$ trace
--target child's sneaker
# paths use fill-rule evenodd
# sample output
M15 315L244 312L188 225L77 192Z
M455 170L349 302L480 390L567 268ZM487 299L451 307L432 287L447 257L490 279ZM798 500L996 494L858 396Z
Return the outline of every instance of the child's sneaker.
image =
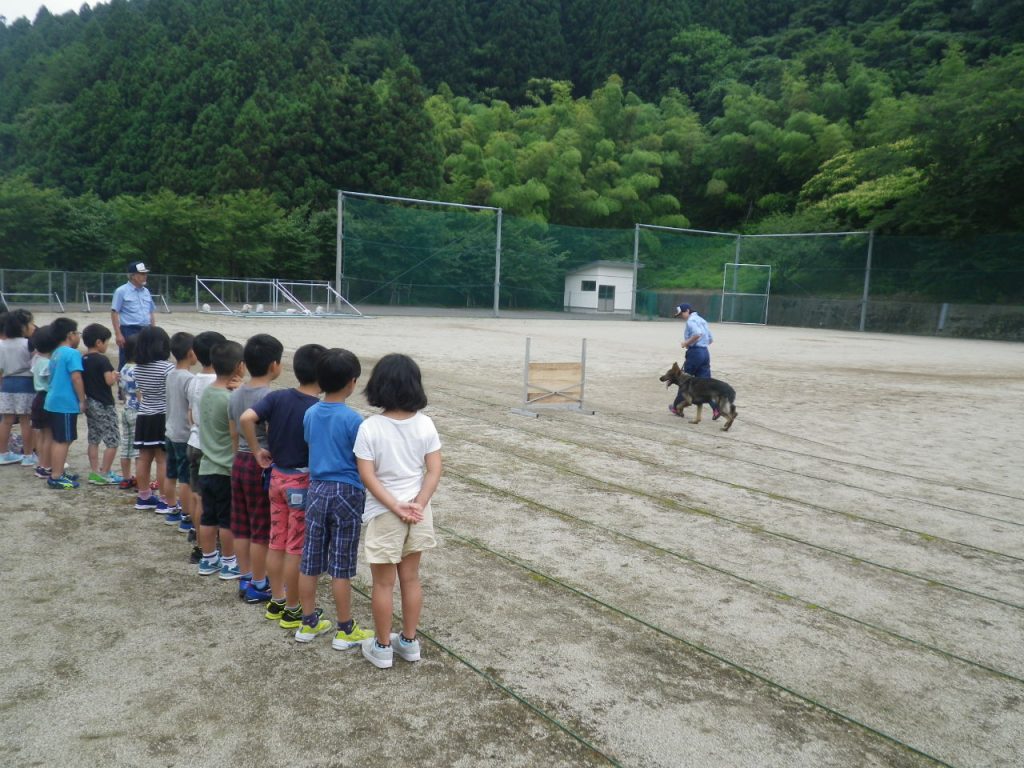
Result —
M287 629L298 628L302 623L302 617L301 608L291 609L285 608L282 612L279 622L279 627Z
M269 583L267 583L265 589L261 589L250 582L246 587L243 597L244 601L248 604L260 604L265 603L270 600L271 596Z
M46 481L49 488L58 489L75 489L79 488L79 484L77 481L63 474L56 478L52 477Z
M50 480L51 472L50 468L42 467L37 465L34 471L35 478Z
M219 575L219 579L224 580L233 580L241 578L242 575L236 561L236 563L230 565L226 563L222 563Z
M173 511L175 509L156 496L152 496L157 500L156 506L152 509L156 514L165 516Z
M179 506L171 509L164 517L164 524L169 525L178 526L182 521L182 517Z
M285 603L272 600L268 603L263 617L271 621L280 621L285 611Z
M222 568L220 555L218 554L211 558L201 557L201 558L198 564L198 574L205 576L220 572Z
M361 645L362 655L375 666L382 669L391 668L393 665L393 649L391 646L383 647L378 644L375 637L372 637L363 641Z
M110 471L107 476L108 484L116 485L120 486L124 479L123 477L114 471Z
M420 649L420 644L418 638L408 641L398 633L391 633L391 644L394 654L406 661L411 662L415 662L421 660Z
M145 499L137 496L134 506L135 509L144 511L156 509L155 508L159 500L154 496Z
M112 484L109 477L98 472L90 472L88 479L88 483L92 485L104 486Z
M307 624L304 618L295 635L295 639L299 642L310 642L318 636L330 630L333 626L332 622L322 618L322 609L317 608L315 614L315 625Z
M123 478L119 483L119 489L127 491L135 490L137 487L136 478L133 476L127 478Z
M181 517L181 520L177 528L178 532L182 533L186 533L194 532L194 527L189 517L183 514Z
M21 466L28 467L36 466L37 462L37 457L35 453L31 453L33 454L23 455L21 459Z
M197 540L197 533L193 526L193 528L187 531L187 543L195 543Z
M23 455L11 452L0 454L0 465L8 465L20 463Z
M353 623L352 630L347 633L338 629L332 642L332 648L336 650L348 650L356 647L360 645L366 640L375 636L372 631L361 629L357 623Z

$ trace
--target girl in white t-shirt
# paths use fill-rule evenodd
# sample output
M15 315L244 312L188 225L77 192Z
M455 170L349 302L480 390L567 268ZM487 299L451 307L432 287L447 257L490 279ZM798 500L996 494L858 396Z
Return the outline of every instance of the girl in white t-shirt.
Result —
M430 500L440 480L442 467L440 438L432 420L420 412L427 404L418 365L406 355L388 354L377 363L364 390L369 405L383 409L380 414L370 416L360 426L354 447L360 477L367 491L363 520L367 525L364 541L365 553L372 572L372 607L376 636L363 642L362 654L378 668L392 667L394 653L407 661L419 661L420 647L416 633L422 606L422 590L419 577L421 551L436 546ZM402 610L402 632L392 634L393 593L396 577L400 585Z

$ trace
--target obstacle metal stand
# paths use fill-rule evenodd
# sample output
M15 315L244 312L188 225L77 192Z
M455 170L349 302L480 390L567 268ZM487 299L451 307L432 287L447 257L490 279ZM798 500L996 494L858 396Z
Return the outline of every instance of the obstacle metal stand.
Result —
M523 381L523 397L521 406L511 409L513 413L536 418L540 416L537 410L549 409L570 410L590 415L596 412L584 406L586 354L586 339L582 340L580 362L547 363L531 362L530 355L531 339L527 337L526 342Z

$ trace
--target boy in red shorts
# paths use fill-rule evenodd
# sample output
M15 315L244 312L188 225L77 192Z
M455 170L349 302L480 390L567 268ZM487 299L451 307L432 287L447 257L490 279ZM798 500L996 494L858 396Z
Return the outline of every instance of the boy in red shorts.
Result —
M260 448L254 452L257 463L264 469L272 467L269 492L270 514L270 538L266 569L270 584L271 598L265 614L267 620L278 621L283 628L297 628L301 622L301 608L299 604L299 571L305 531L304 508L305 495L309 484L308 447L303 437L303 418L307 409L318 402L320 390L316 375L316 364L326 350L320 344L308 344L297 349L293 357L293 370L299 385L292 389L273 391L240 416L240 428L249 443L255 445L257 441L256 424L267 425L267 448Z

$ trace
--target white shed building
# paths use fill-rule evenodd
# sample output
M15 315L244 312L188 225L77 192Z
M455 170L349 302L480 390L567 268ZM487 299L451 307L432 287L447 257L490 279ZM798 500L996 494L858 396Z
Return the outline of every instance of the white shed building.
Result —
M632 309L632 300L634 289L633 262L598 260L582 266L566 274L564 288L564 310L574 312L599 312L630 313Z

